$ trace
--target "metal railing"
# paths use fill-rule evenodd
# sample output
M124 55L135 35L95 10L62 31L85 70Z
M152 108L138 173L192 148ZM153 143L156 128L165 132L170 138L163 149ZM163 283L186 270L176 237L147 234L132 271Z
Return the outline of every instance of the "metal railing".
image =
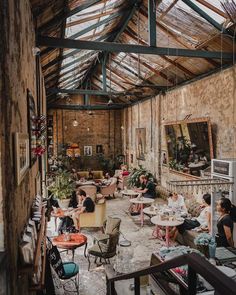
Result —
M236 283L204 258L198 254L194 253L186 254L164 262L157 265L152 266L133 272L126 274L118 275L114 275L114 271L111 271L110 267L105 268L106 272L107 284L107 295L113 295L117 294L115 288L115 282L123 280L134 279L134 295L140 295L140 277L153 274L164 272L184 265L188 265L188 275L187 279L188 285L187 294L192 295L197 294L197 274L200 274L206 281L210 283L215 290L216 294L236 295Z

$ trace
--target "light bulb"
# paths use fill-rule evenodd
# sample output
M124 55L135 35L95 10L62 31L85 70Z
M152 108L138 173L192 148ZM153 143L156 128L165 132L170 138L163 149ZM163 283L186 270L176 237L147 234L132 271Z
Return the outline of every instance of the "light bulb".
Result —
M78 121L75 119L72 124L73 124L74 127L77 127L78 125Z
M89 126L87 129L88 133L90 130Z
M122 124L121 129L124 130L124 126Z

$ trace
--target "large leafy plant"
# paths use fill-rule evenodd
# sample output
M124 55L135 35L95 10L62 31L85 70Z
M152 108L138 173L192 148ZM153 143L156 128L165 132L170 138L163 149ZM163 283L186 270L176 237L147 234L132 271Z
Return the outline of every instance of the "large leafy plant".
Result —
M55 197L59 199L66 199L71 196L72 193L75 187L75 185L73 181L70 176L70 173L66 171L61 171L56 174L56 175L53 182L52 183L48 188L48 189L54 196Z
M141 175L143 175L147 176L148 180L155 181L155 178L153 174L149 171L141 166L139 166L139 169L135 168L133 170L129 176L128 179L128 183L130 187L139 187L140 185L140 181L139 179Z

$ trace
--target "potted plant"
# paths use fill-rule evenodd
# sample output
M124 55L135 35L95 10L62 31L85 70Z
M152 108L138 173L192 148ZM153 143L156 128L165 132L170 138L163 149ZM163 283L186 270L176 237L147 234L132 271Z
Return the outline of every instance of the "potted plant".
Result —
M58 199L59 206L62 208L68 208L70 200L70 197L74 189L75 185L73 181L70 176L70 173L66 171L61 171L57 173L54 180L48 188L48 189L54 197Z
M135 168L133 170L129 176L128 179L128 183L130 187L139 187L140 185L140 181L139 179L141 175L144 175L148 177L148 179L152 181L153 182L155 182L155 178L151 172L141 166L139 166L139 169Z
M215 245L215 240L210 234L206 233L200 233L194 240L194 242L197 247L197 249L201 252L208 258L210 257L209 248L211 245Z

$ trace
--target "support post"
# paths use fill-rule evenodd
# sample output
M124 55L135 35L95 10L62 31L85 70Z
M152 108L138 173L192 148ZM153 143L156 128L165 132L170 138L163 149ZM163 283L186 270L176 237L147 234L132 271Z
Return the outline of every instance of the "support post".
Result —
M106 64L107 56L106 53L102 61L102 68L103 84L103 91L107 91L106 82L107 82L106 69Z
M148 19L149 37L149 45L155 47L156 47L156 0L148 0Z

